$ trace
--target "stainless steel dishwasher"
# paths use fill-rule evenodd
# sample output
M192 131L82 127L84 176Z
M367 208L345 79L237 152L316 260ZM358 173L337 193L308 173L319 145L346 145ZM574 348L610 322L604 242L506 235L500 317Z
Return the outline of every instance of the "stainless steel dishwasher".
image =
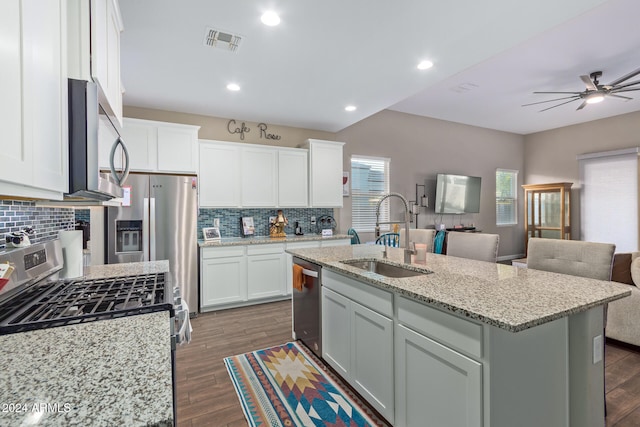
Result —
M319 357L322 357L321 313L321 284L322 268L321 266L293 256L293 263L302 267L305 278L305 283L300 291L293 289L293 320L294 338L301 341Z

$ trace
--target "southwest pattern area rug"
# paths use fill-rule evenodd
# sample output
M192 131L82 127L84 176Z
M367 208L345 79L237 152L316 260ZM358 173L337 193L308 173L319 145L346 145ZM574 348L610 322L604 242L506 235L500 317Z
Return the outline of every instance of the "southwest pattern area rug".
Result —
M224 359L225 364L234 385L244 412L250 426L262 427L273 426L380 426L387 425L370 412L353 393L342 385L340 381L317 361L303 346L293 342L283 345L230 357Z

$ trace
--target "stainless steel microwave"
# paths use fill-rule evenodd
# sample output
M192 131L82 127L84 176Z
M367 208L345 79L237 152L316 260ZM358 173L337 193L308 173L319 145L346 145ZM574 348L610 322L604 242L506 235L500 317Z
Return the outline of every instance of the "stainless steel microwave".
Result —
M103 122L108 123L115 131L110 133L118 136L110 143L111 147L109 160L110 166L110 172L101 172L99 167L98 152L99 119L101 112L101 107L98 102L98 89L96 83L89 81L73 79L68 79L69 127L69 192L65 196L66 200L76 198L100 201L106 201L118 197L122 197L122 187L128 175L129 167L129 157L125 143L120 137L120 133L103 111L102 112L106 118ZM119 147L123 148L124 162L122 169L117 171L114 165L114 158Z

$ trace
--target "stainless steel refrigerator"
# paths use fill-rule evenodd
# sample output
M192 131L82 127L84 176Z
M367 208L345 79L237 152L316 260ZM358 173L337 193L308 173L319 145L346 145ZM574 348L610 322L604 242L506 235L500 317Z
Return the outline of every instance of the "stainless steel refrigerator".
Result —
M156 175L135 174L131 173L123 186L124 194L122 207L107 207L106 242L106 256L108 264L147 261L169 260L172 284L180 287L183 300L187 302L190 312L197 313L199 309L197 269L197 180L195 176Z

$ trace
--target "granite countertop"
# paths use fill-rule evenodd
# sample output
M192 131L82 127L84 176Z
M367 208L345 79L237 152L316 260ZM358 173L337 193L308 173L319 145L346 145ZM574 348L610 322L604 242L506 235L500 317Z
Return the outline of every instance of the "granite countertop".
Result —
M427 253L426 262L404 265L410 269L421 270L428 269L434 273L405 278L390 278L344 264L340 261L352 259L382 259L383 247L375 245L351 245L328 248L317 248L286 250L291 254L358 280L444 310L513 332L517 332L589 309L627 296L631 293L627 285L604 281L466 259L450 256ZM388 248L388 261L403 266L403 248Z
M173 425L173 400L170 319L169 311L153 313L38 330L0 336L0 358L3 362L3 373L0 377L0 402L6 405L22 405L0 413L0 425L92 426L121 425L132 426Z
M148 274L165 273L169 272L169 260L162 260L160 261L154 261L126 263L89 266L84 268L84 277L87 279L99 279L112 277L129 276Z
M239 246L248 245L293 242L330 240L351 239L351 236L344 234L338 234L328 237L324 237L318 234L306 234L301 236L295 235L287 235L286 237L274 238L267 236L246 237L246 238L241 237L223 238L217 241L210 241L198 240L198 246L203 247Z

